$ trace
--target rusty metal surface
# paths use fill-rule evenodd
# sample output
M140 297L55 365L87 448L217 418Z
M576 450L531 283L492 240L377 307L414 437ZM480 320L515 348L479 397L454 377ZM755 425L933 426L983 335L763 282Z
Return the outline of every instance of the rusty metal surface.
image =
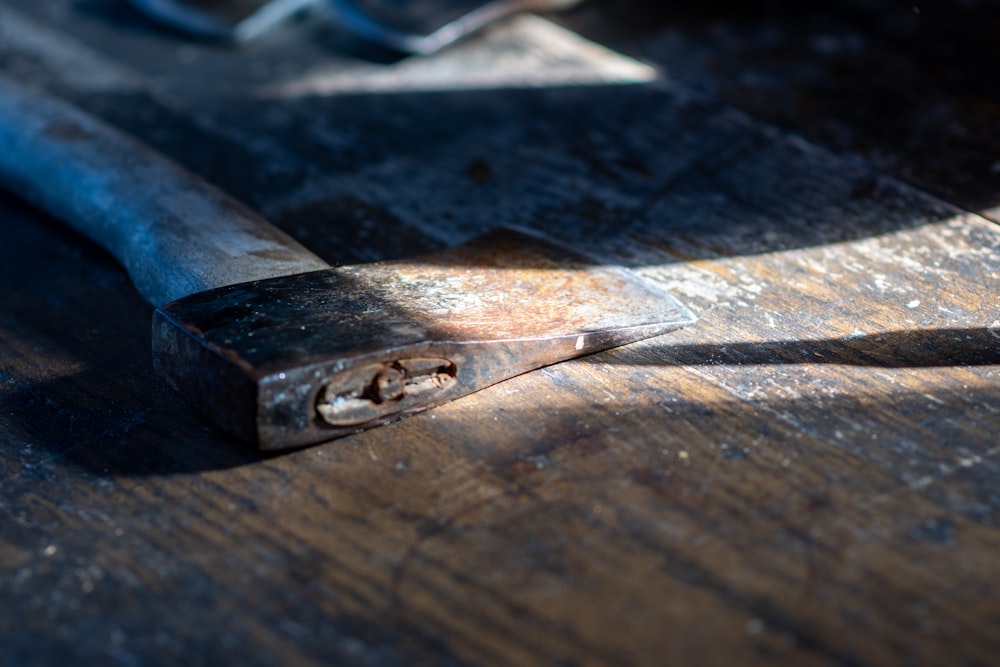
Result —
M222 288L180 300L161 309L154 319L154 349L158 370L217 423L267 450L322 442L443 403L535 368L669 331L693 322L693 316L676 300L625 269L601 265L577 253L527 232L505 229L481 236L470 243L424 258L340 268Z

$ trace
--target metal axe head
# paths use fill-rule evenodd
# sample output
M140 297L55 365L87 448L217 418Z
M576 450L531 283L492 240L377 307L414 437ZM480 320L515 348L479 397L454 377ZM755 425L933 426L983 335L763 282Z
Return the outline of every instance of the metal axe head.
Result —
M502 229L446 251L416 259L335 268L223 287L182 298L155 311L153 330L154 362L159 373L219 426L268 450L313 444L379 425L406 414L421 411L538 367L680 328L695 319L678 301L622 267L609 267L528 232Z

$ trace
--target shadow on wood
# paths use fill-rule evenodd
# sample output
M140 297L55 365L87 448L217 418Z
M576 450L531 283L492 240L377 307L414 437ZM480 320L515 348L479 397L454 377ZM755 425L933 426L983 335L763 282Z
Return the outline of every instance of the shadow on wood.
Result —
M691 366L731 365L736 366L788 364L829 364L850 366L892 368L920 368L1000 365L1000 328L972 328L968 329L921 329L879 332L838 339L770 341L715 344L671 344L669 336L656 339L647 347L654 347L663 364ZM643 364L647 362L614 355L584 357L597 363Z

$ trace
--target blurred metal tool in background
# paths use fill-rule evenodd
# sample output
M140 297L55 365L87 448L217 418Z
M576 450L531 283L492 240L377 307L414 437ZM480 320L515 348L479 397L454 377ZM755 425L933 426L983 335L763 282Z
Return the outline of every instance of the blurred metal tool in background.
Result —
M405 53L422 54L432 53L502 18L515 13L565 9L578 4L580 0L402 0L130 0L131 4L151 18L183 33L206 39L242 43L262 35L294 15L307 9L326 7L332 10L333 18L354 34L385 47Z

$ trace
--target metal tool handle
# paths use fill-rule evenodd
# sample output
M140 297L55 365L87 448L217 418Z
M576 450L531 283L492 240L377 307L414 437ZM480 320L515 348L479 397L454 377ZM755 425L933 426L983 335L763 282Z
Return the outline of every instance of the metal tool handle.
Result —
M337 20L354 33L384 46L406 53L426 55L438 51L462 38L510 15L526 12L564 10L578 4L580 0L453 0L430 2L415 2L411 0L383 0L376 2L357 0L329 0Z
M211 185L133 139L63 101L0 77L0 182L103 246L125 266L138 291L156 307L190 294L227 285L326 268L330 266L287 235Z

